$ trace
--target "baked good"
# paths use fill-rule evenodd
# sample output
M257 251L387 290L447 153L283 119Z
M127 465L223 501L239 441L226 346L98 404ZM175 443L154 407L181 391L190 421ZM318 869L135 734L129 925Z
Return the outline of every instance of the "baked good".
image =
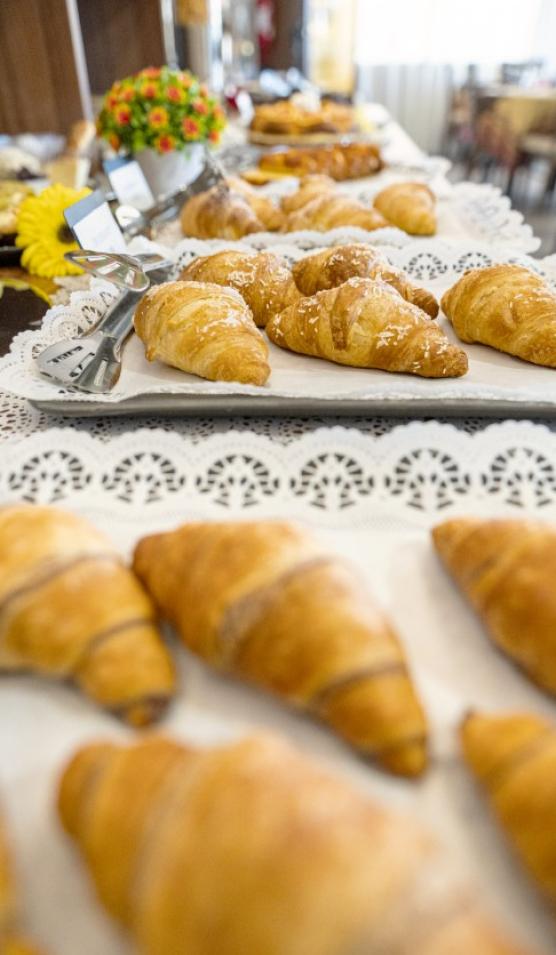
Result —
M133 566L164 615L173 623L185 645L214 666L260 686L321 719L358 750L391 771L406 775L418 775L426 766L426 721L408 670L405 654L391 625L366 592L366 587L349 565L323 550L306 532L292 524L262 521L249 523L197 523L185 525L172 532L143 538L136 547Z
M538 684L552 693L556 693L556 589L554 585L556 570L556 529L544 523L522 519L493 519L454 518L438 525L433 531L433 540L438 554L451 575L482 620L493 642L506 653Z
M556 904L556 728L552 722L536 714L519 712L499 714L470 713L463 721L461 729L461 741L465 761L487 795L494 812L524 865L552 904Z
M239 177L229 177L226 181L231 191L243 196L249 204L257 217L263 224L266 231L278 231L284 226L284 216L280 208L269 198L256 189L249 185L246 181Z
M0 180L26 180L40 177L41 173L41 166L39 160L32 154L14 146L8 146L0 149Z
M308 108L306 104L298 100L284 100L256 106L249 128L255 132L278 135L301 136L319 133L347 133L356 128L355 115L351 106L324 99L316 108Z
M33 192L24 182L16 180L0 180L0 245L14 245L17 231L17 224L19 207L25 198Z
M335 190L335 183L333 179L326 175L317 174L313 175L309 175L300 180L298 188L292 193L281 198L281 208L283 212L289 214L297 211L314 199L323 195L332 194Z
M261 173L301 176L317 173L326 174L337 181L365 177L380 171L383 166L379 147L373 144L363 143L339 144L331 146L283 150L268 152L260 157L258 167ZM255 180L260 182L260 176Z
M433 192L424 183L416 182L402 182L392 184L379 192L374 198L374 206L384 217L391 224L412 235L434 235L436 231L436 215L435 211L436 199Z
M56 508L19 504L0 508L0 606L2 617L0 636L0 671L26 671L71 680L88 696L133 725L145 725L160 716L174 692L175 678L172 664L155 622L156 616L152 602L130 570L125 566L108 540L83 519Z
M392 266L382 254L371 246L363 243L354 243L346 245L334 246L304 257L296 262L292 267L292 274L298 288L304 295L309 296L321 291L337 287L350 278L359 277L381 279L397 290L406 300L419 307L433 318L437 316L439 308L435 297L425 289L414 285L403 271Z
M202 239L213 238L239 239L248 234L255 232L265 231L265 225L258 217L245 197L229 189L226 183L221 183L203 192L197 194L188 199L183 206L180 215L181 228L185 235Z
M327 192L312 199L296 211L288 215L286 223L286 231L311 230L322 231L345 226L354 226L371 231L387 226L387 221L377 210L367 206L355 199L339 193L334 194Z
M262 386L269 378L268 347L263 337L256 327L251 312L242 297L235 289L211 283L188 281L175 281L152 287L139 302L134 317L135 331L144 344L146 358L150 361L158 360L189 373L215 381L232 381Z
M503 264L468 271L442 297L442 308L451 322L458 337L464 342L478 342L534 363L556 368L556 294L539 275L524 267L512 264Z
M345 365L408 373L430 378L458 377L466 373L468 365L465 352L449 342L441 328L419 308L405 300L392 286L379 279L353 278L339 286L303 299L271 318L266 327L267 335L276 345L298 353L326 359Z
M16 891L14 882L13 867L8 837L4 818L0 814L0 955L40 955L38 949L30 942L19 937L18 914L18 907L16 899Z
M301 296L286 262L278 256L268 252L224 250L209 256L196 258L180 273L181 281L192 281L208 282L231 287L237 290L251 310L255 323L263 328L272 315L299 300Z
M63 825L80 850L103 906L126 929L143 955L392 955L524 955L525 948L505 935L483 912L478 897L463 884L450 861L414 820L378 805L339 777L332 776L277 737L262 734L210 749L200 749L161 737L148 739L127 748L109 743L90 744L77 752L62 776L58 805Z

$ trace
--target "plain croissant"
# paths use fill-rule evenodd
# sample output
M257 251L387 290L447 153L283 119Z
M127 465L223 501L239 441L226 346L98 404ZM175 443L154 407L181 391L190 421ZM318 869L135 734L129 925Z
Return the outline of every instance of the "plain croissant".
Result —
M269 378L268 347L263 337L255 325L251 312L240 294L232 288L209 283L176 281L155 286L139 301L134 320L135 331L145 345L145 354L149 361L158 360L189 373L211 380L232 381L262 386Z
M18 906L16 896L16 888L14 882L13 867L4 818L0 815L0 955L40 955L38 949L31 943L19 937L18 918Z
M143 955L474 955L526 955L525 949L505 936L489 918L433 840L414 821L377 805L343 780L321 770L276 736L262 734L210 750L183 746L164 738L151 738L126 749L109 743L92 744L77 753L63 774L59 794L60 820L79 848L104 907L124 926Z
M224 286L229 286L237 290L251 310L255 322L259 327L264 327L271 315L298 301L301 296L288 266L284 260L270 252L224 250L209 256L195 258L181 273L179 278L183 281L190 280L213 283Z
M276 231L281 229L284 224L284 215L280 208L268 197L250 185L243 179L239 177L229 177L226 181L231 191L240 195L246 200L259 220L262 222L265 230L270 231Z
M464 342L477 342L537 364L556 368L556 295L537 274L526 268L511 264L503 264L469 271L442 297L442 309L450 320L458 337Z
M180 215L181 226L184 235L202 239L211 238L239 239L248 234L265 230L265 226L245 197L237 192L230 190L225 182L191 197L185 202Z
M457 377L466 373L468 365L465 353L457 346L450 343L441 328L419 308L406 301L392 286L383 281L364 278L353 278L334 288L303 299L271 318L266 327L269 338L277 345L295 352L326 359L345 365L396 372L409 373L430 378Z
M289 214L287 218L286 228L288 232L303 230L325 231L339 227L352 226L371 231L387 226L387 221L377 210L345 195L326 192L317 196L295 211Z
M174 692L175 680L172 663L158 631L154 606L134 575L123 564L108 540L85 521L72 514L54 508L21 504L0 508L0 670L11 671L27 670L45 675L73 680L83 692L133 725L145 725L160 715Z
M336 187L333 179L326 175L320 175L316 174L307 176L302 180L295 192L281 198L281 207L284 213L290 214L297 211L314 199L334 192Z
M335 288L352 277L379 278L386 282L398 291L403 298L422 309L434 319L439 311L438 303L432 294L425 289L415 286L401 270L391 266L385 257L373 247L362 243L355 243L350 245L335 246L304 257L293 265L292 272L296 285L303 295L310 296L320 291Z
M433 529L434 544L445 566L482 619L494 643L514 660L537 684L556 694L556 529L542 523L526 520L487 520L465 518L449 520Z
M424 714L411 680L403 650L393 628L368 595L364 584L347 564L323 551L307 533L290 524L260 521L252 523L200 523L185 525L174 532L143 538L135 550L134 567L162 611L175 626L186 646L217 668L236 674L282 697L294 705L320 717L352 745L393 772L416 776L425 768L427 731Z
M433 192L425 184L417 182L393 183L378 193L374 200L374 206L384 217L391 224L412 235L435 235L437 227L435 209L436 200Z
M466 762L488 795L491 806L526 867L552 903L556 905L556 727L549 721L537 715L526 713L491 715L471 713L464 721L461 728L462 747Z

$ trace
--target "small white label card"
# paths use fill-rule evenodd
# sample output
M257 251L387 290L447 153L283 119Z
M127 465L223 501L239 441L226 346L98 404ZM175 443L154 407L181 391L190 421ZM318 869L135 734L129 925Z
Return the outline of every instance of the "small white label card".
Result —
M97 190L66 209L64 215L67 224L82 249L103 252L126 252L126 244L122 233L112 214L104 196L101 190Z
M151 208L154 203L154 197L139 163L135 160L127 158L117 158L103 162L103 166L110 183L120 204L128 204L141 211Z

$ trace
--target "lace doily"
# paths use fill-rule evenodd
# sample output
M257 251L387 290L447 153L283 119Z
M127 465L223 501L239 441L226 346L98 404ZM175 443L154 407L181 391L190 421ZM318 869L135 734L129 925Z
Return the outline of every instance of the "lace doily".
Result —
M12 343L11 352L0 361L3 388L23 398L59 402L61 410L71 410L74 402L99 402L108 405L142 395L157 394L186 395L204 398L208 396L241 395L271 396L290 399L283 411L303 410L303 401L321 400L334 415L334 403L349 399L361 401L408 403L421 403L428 413L435 407L442 414L442 401L467 401L480 407L484 402L499 403L502 415L505 401L517 402L525 411L537 404L556 405L556 384L553 371L524 363L482 346L467 346L471 371L463 379L431 381L405 376L347 368L294 355L272 346L271 362L273 373L270 384L264 388L205 381L156 363L150 364L144 360L141 343L133 337L126 347L123 370L119 383L110 394L100 396L69 390L39 376L34 359L37 353L54 341L80 333L90 327L104 312L114 293L114 287L94 280L89 291L74 294L69 305L52 308L47 314L40 329L21 333ZM467 269L503 261L518 262L540 273L551 286L556 288L556 256L539 259L482 244L456 244L433 239L397 247L385 246L384 251L389 259L419 283L423 283L439 297ZM248 248L245 242L184 240L174 252L180 267L196 256L221 248ZM299 244L277 244L274 248L292 263L307 253Z
M527 422L504 422L470 434L447 424L414 422L379 433L367 434L341 427L323 428L307 433L284 424L283 444L272 435L244 430L215 433L201 422L193 436L154 429L114 436L109 442L77 430L53 429L4 444L0 468L0 499L63 504L89 513L114 512L123 522L136 521L138 512L145 528L170 519L214 519L224 516L270 516L295 518L325 526L351 527L405 525L427 526L438 516L467 512L478 514L536 513L552 520L556 517L556 435L544 426Z

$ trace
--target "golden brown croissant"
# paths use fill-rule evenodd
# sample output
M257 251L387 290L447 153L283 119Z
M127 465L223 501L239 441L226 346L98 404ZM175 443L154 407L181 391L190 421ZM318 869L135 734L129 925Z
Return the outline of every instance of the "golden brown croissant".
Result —
M457 377L466 373L468 365L465 353L457 346L450 343L441 329L419 308L406 301L392 286L383 281L364 278L353 278L336 288L317 293L273 316L265 327L269 338L277 345L295 352L325 359L350 366L413 374L428 378Z
M145 955L387 955L526 955L526 949L506 936L483 912L477 897L463 884L449 859L413 820L380 806L340 778L324 772L276 736L261 734L217 748L198 749L158 737L125 748L108 743L93 744L78 751L62 776L58 802L61 821L81 852L103 905L123 925Z
M337 227L352 226L371 231L387 226L388 222L377 210L366 206L360 202L345 195L339 194L331 194L326 193L313 199L296 211L287 216L286 231L290 232L308 229L318 231L326 231Z
M250 233L265 231L265 226L243 195L232 191L224 183L191 197L186 201L181 211L180 218L182 230L185 235L202 239L217 238L238 239Z
M196 281L213 283L234 288L238 291L251 310L256 324L261 327L265 326L270 316L300 299L301 295L285 260L269 252L224 250L209 256L196 258L180 273L181 281Z
M483 621L494 643L505 652L537 683L550 692L556 692L556 530L543 523L526 520L487 520L465 518L449 520L433 529L434 544L444 564Z
M254 131L272 134L301 135L308 135L321 132L346 133L356 127L355 114L353 106L329 100L322 100L317 109L309 108L292 100L280 100L275 102L256 105L249 129Z
M281 150L264 153L259 160L259 170L274 174L293 175L301 177L318 173L326 174L336 180L345 180L369 176L379 171L383 166L379 147L374 144L366 143L339 144L310 148Z
M280 208L269 198L256 189L251 186L244 180L238 177L228 177L227 183L231 191L240 195L246 200L259 220L267 231L278 231L284 226L284 215Z
M469 271L442 297L442 308L462 341L482 343L534 363L556 368L556 295L537 274L526 268L511 264L503 264Z
M392 771L414 776L424 769L426 761L426 725L423 711L412 684L404 653L392 628L365 592L364 586L348 565L323 551L307 533L292 525L265 521L253 523L190 524L169 533L144 538L137 546L133 565L160 608L176 628L187 646L213 665L251 681L318 716L361 752L375 758Z
M292 272L296 285L303 294L308 296L327 289L335 288L351 278L356 277L381 279L398 291L403 298L422 309L434 319L439 311L438 303L432 294L425 289L413 285L409 279L401 270L391 266L385 257L373 247L360 242L347 245L331 247L301 259L293 265Z
M189 281L178 281L155 286L139 301L134 320L135 331L145 345L145 354L149 361L158 360L189 373L211 380L232 381L262 386L269 377L268 346L255 325L250 310L241 296L235 289L214 284Z
M377 194L374 200L374 206L391 224L412 235L434 235L436 231L435 197L432 191L425 184L417 182L403 182L390 185Z
M297 211L314 199L321 196L329 194L335 191L335 184L333 179L325 175L311 175L302 179L296 191L283 197L281 201L281 208L285 213L289 214Z
M461 737L465 760L488 795L492 808L528 870L552 903L556 905L556 727L549 721L537 715L526 713L490 715L472 713L462 722Z
M72 514L53 508L21 504L0 509L0 670L13 671L24 670L73 680L83 692L133 725L145 725L160 715L173 694L175 681L172 663L156 626L156 614L152 602L130 570L125 567L108 540L85 521Z
M16 895L11 854L4 819L0 815L0 955L40 955L38 949L31 943L19 937L18 932L18 917Z

